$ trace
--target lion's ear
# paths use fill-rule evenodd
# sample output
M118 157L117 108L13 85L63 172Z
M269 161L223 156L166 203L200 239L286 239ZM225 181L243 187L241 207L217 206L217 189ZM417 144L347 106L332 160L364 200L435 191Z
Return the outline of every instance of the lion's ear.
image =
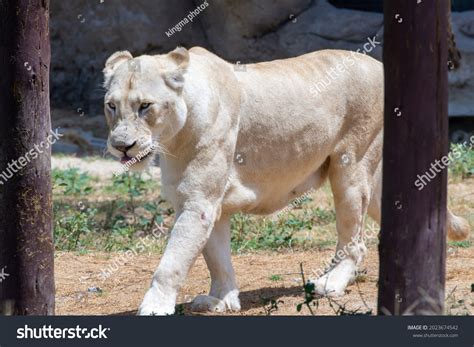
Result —
M169 59L173 61L176 66L176 68L172 71L165 73L165 80L168 86L173 89L180 91L184 86L184 74L186 73L189 63L189 54L188 50L182 47L178 47L167 55Z
M108 82L116 69L120 65L124 62L131 60L133 57L131 53L127 51L118 51L113 54L107 59L104 70L103 69L104 77L104 84L108 84Z
M176 64L179 67L183 68L187 68L187 67L189 63L189 53L187 49L183 47L177 47L177 48L169 53L168 52L168 57L172 59Z

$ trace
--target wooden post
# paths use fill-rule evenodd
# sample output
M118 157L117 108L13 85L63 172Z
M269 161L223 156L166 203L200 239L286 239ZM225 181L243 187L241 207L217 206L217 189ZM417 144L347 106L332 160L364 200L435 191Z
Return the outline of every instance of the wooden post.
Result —
M386 0L384 4L385 26L384 50L385 82L385 100L383 170L383 188L381 238L379 247L380 263L378 314L442 314L444 307L445 261L446 255L447 169L439 169L439 162L448 150L448 128L447 105L448 96L447 67L447 0L414 1L410 0ZM421 175L432 170L437 174L431 181L423 179L426 185L419 191L421 184L414 185Z
M0 313L24 315L45 315L54 314L54 251L52 231L51 165L50 161L51 149L47 139L51 132L49 104L49 78L50 56L49 19L49 0L0 0L0 257Z

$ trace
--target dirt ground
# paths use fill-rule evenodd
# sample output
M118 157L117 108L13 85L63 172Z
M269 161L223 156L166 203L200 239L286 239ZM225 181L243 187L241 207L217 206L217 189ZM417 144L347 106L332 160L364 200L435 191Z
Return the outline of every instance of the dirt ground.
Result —
M152 274L160 259L158 255L139 254L131 258L105 281L97 278L99 273L113 262L117 254L89 254L81 255L65 252L56 255L57 306L56 313L60 315L134 315L150 283ZM271 315L310 315L308 308L303 308L301 312L297 312L296 306L303 301L302 284L299 265L303 261L306 276L311 277L311 272L316 270L333 255L333 250L317 251L274 253L262 253L234 256L233 261L241 293L242 311L236 315L266 315L272 304L264 302L273 299L279 308L272 310ZM474 310L474 295L471 291L471 286L474 281L474 248L449 248L448 253L447 266L446 305L448 314L472 314ZM349 286L346 295L331 302L322 298L318 308L313 308L316 315L334 315L342 305L348 311L363 313L370 311L376 312L378 266L378 257L376 247L372 245L363 266L365 274L358 277L357 283ZM193 314L189 309L189 303L195 295L207 294L210 282L210 277L203 258L199 257L177 301L183 304L185 315ZM98 286L101 291L93 292Z
M55 264L57 299L56 313L60 315L134 315L151 281L152 275L158 264L161 255L157 253L147 253L133 254L121 265L114 267L113 264L119 263L124 257L123 253L71 252L56 252ZM336 232L334 223L322 228L318 226L312 235L316 238L323 234L327 238L334 241L327 246L309 251L260 251L256 253L233 255L233 262L241 294L242 311L238 313L225 313L240 315L307 315L311 313L305 306L299 313L296 308L303 300L303 284L300 272L300 263L303 263L306 278L315 278L314 274L330 261L334 253ZM474 238L472 234L469 244L448 246L446 296L446 313L454 315L472 315L474 311L474 294L471 288L474 282L474 248L472 244ZM332 301L323 298L319 300L319 306L313 308L316 315L336 315L344 307L346 311L359 313L376 312L378 265L378 256L376 240L368 244L368 254L361 268L362 272L356 283L348 287L347 294ZM468 219L472 228L474 224L474 179L468 179L463 181L449 182L449 204L455 213ZM200 257L192 269L178 299L178 304L183 304L185 314L190 316L189 302L197 295L208 293L210 282L210 277L204 259ZM63 169L70 167L78 167L100 177L103 182L109 180L116 168L110 161L58 157L53 159L53 167ZM314 203L329 210L333 209L331 193L321 188L313 197ZM110 277L104 280L100 276L101 272L109 267L115 268ZM159 176L159 169L154 167L154 175Z

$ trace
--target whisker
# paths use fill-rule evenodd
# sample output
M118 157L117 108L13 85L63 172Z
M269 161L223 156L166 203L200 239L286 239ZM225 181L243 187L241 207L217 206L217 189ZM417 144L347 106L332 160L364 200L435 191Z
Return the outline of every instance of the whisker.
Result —
M157 152L166 156L171 156L169 157L177 158L177 156L176 156L169 151L165 146L157 142L154 143Z
M108 147L107 146L105 147L104 148L102 152L102 155L103 159L109 152L111 155L111 152L110 152Z
M164 155L166 157L170 157L177 158L176 156L170 153L169 153L162 151L157 151L157 153Z

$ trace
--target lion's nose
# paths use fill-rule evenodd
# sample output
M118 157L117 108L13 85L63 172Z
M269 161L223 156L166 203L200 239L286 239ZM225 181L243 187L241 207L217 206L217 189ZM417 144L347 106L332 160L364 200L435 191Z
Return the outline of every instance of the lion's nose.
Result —
M136 142L136 141L131 144L130 145L123 142L117 142L113 144L113 147L119 151L124 152L122 153L127 153L128 151L129 150L135 146Z

